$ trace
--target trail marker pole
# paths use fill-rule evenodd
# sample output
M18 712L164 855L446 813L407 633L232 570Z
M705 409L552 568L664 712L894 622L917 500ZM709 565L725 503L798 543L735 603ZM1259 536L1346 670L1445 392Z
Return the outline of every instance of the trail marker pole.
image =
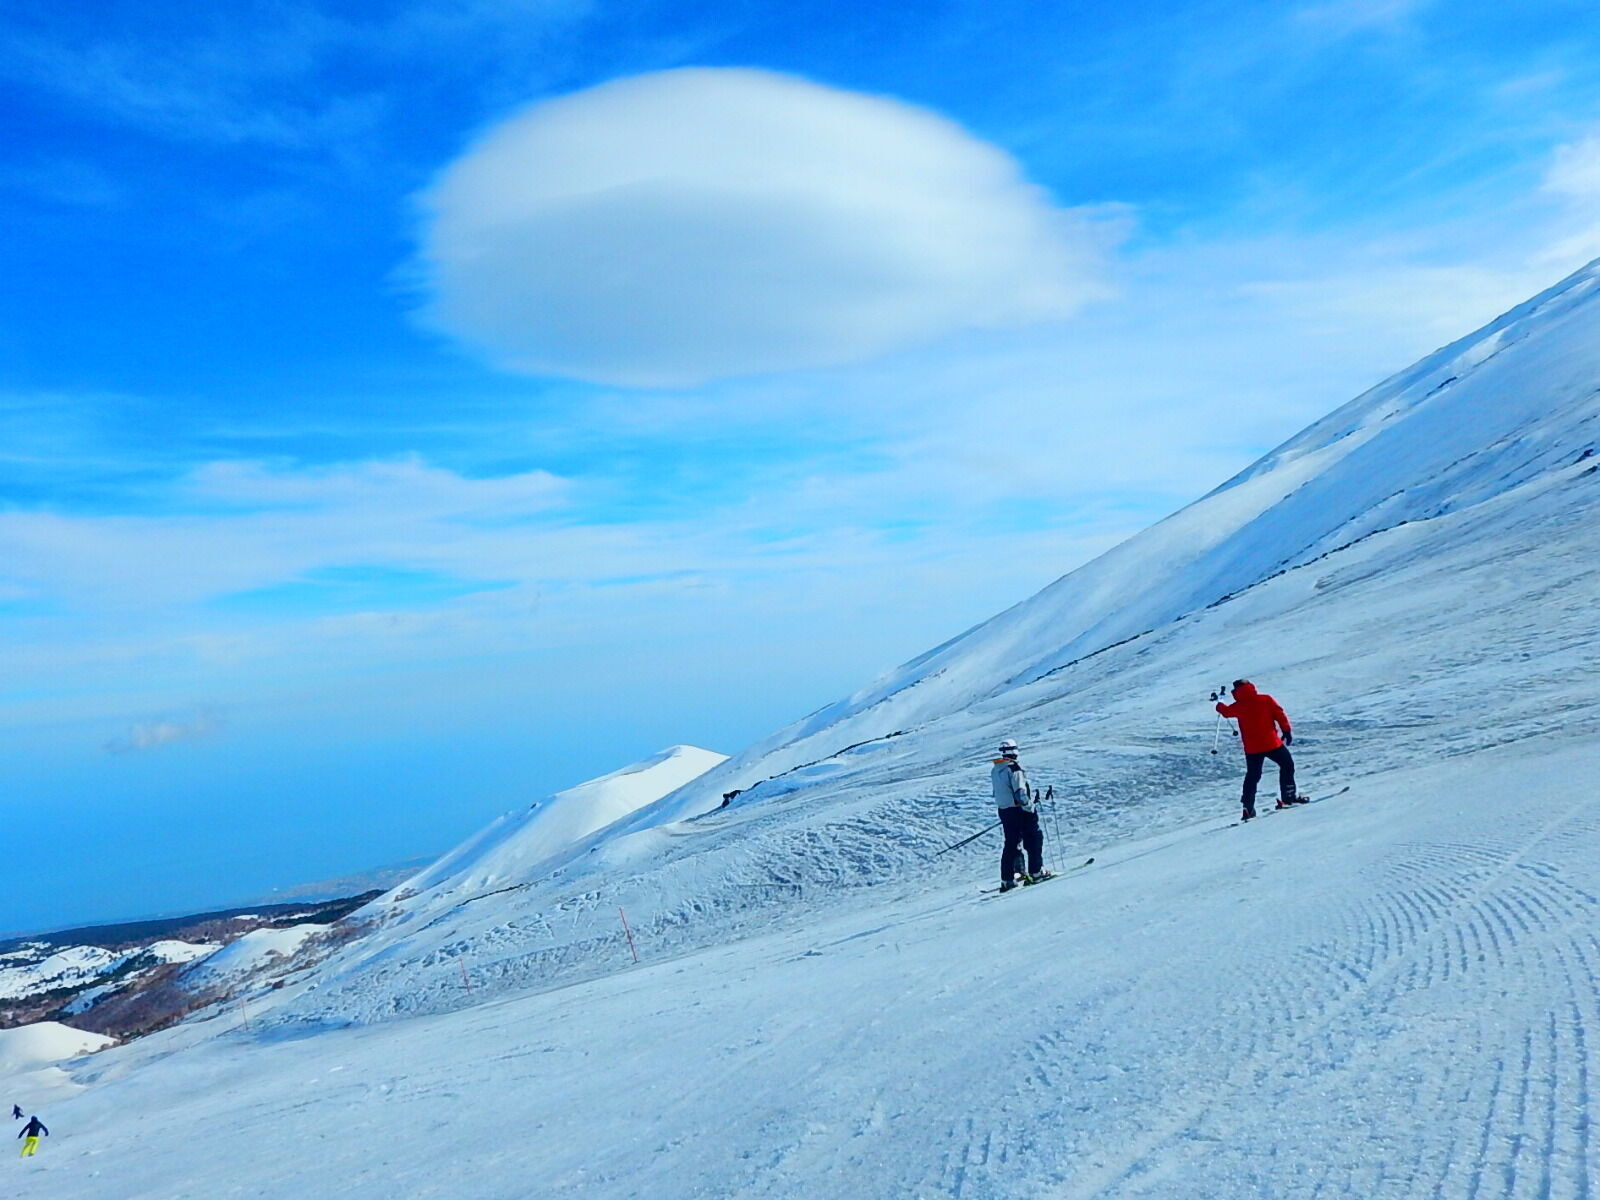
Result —
M465 989L470 995L472 988L465 967L464 962L458 960L458 964Z
M638 963L639 959L634 938L625 916L623 908L619 906L619 916L626 935L634 963Z

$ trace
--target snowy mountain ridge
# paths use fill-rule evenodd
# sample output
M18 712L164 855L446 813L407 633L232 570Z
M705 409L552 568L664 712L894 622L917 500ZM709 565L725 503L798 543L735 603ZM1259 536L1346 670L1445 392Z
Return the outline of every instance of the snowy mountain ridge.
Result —
M743 786L856 744L903 730L1143 633L1382 529L1439 515L1503 492L1569 455L1592 450L1599 435L1595 389L1600 340L1592 333L1600 287L1599 261L1342 406L1199 500L1001 614L930 651L867 687L756 744L700 783L704 789ZM702 810L708 799L700 788L681 798L680 816Z
M508 813L399 887L400 892L419 893L448 885L449 890L480 890L527 878L545 861L721 764L728 756L691 746L676 745L615 771L564 790L532 805L527 811Z

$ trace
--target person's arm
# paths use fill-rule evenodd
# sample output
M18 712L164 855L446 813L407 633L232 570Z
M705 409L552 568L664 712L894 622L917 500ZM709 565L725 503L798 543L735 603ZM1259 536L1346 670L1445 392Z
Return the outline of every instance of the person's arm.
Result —
M1292 731L1290 723L1285 711L1281 706L1274 702L1273 709L1273 719L1281 731L1285 744L1292 743Z
M1032 796L1031 789L1024 771L1020 765L1012 765L1010 779L1013 796L1022 808L1029 808L1032 804Z
M1229 718L1235 718L1238 714L1238 706L1233 704L1227 704L1219 702L1215 707L1217 712L1223 716Z

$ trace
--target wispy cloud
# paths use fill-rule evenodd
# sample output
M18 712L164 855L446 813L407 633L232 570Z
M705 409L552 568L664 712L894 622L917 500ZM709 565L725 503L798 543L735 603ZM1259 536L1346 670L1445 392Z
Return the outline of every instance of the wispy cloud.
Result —
M1434 0L1321 0L1296 9L1294 14L1303 23L1320 26L1343 33L1370 30L1394 30L1431 5Z
M568 490L561 480L542 470L479 481L411 459L300 469L247 462L206 463L164 490L146 490L143 504L164 511L159 515L81 516L35 509L0 512L0 579L32 591L41 588L73 609L157 611L297 580L320 568L368 566L467 573L470 578L504 579L503 560L518 558L519 526L560 510Z
M212 736L221 729L222 724L218 714L208 711L201 711L190 716L158 719L135 723L125 735L107 742L104 747L106 753L116 755L139 753Z
M461 61L465 77L498 80L501 71L519 71L525 81L533 75L529 57L547 46L551 33L588 14L591 0L412 0L363 19L337 13L329 6L241 0L224 6L140 6L126 19L105 9L65 37L60 25L14 20L0 38L0 75L43 89L100 118L180 141L299 150L335 150L372 132L390 114L385 90L357 83L359 73L342 77L336 68L353 61L375 62L387 68L409 59L413 75L421 62Z
M1557 150L1544 179L1543 189L1564 198L1592 202L1600 200L1600 132L1595 132L1580 140L1562 145Z

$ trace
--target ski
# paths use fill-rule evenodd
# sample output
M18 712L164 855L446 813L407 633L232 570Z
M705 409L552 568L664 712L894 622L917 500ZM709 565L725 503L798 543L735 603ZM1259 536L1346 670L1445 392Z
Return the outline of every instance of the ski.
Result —
M1082 869L1094 863L1095 859L1091 857L1082 863L1059 872L1050 874L1030 885L1022 884L1007 891L1020 891L1027 887L1034 886L1059 878ZM982 895L996 895L1003 894L999 887L979 889Z
M1276 813L1302 807L1345 794L1350 790L1349 784L1337 790L1322 796L1311 797L1302 804L1292 804L1283 808L1275 807L1258 812L1251 820L1255 821L1263 819ZM1249 823L1243 820L1236 820L1223 828L1230 828Z

